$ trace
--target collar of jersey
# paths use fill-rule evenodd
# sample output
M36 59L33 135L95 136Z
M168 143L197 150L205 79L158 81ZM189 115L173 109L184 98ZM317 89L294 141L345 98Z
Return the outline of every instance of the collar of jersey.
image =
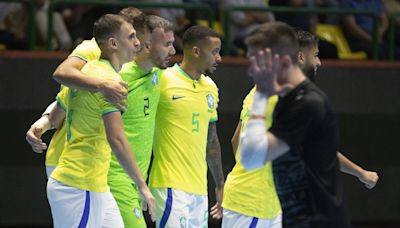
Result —
M204 79L205 76L202 74L198 80L195 80L190 77L179 65L177 62L174 66L176 70L178 70L183 76L191 81L197 81L199 82Z
M110 61L106 59L102 58L99 58L98 61L104 63L105 63L111 67L115 72L117 72L113 66L112 65Z

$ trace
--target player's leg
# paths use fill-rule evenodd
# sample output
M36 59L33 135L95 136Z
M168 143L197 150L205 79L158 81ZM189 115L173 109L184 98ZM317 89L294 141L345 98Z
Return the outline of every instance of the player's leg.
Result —
M208 199L207 195L200 195L187 193L191 198L192 199L189 205L189 227L208 227Z
M129 181L115 177L109 175L108 183L110 187L111 192L117 204L125 226L127 228L146 228L146 223L143 215L140 196L137 187Z
M49 203L51 207L53 222L55 228L86 227L100 227L102 219L101 212L99 209L96 197L91 192L69 186L62 183L50 177L47 186L47 194Z
M223 211L222 228L231 228L250 227L257 227L258 219L254 217L247 216L224 208Z
M269 219L266 221L270 224L269 227L272 228L282 228L282 214L279 214L279 215L271 219ZM259 226L262 227L264 226Z
M115 228L119 227L123 228L124 226L123 219L122 219L120 211L116 202L114 198L111 193L112 192L108 192L101 195L104 199L105 204L104 205L104 214L103 219L104 217L101 227L104 228Z
M155 198L156 202L156 227L164 228L165 227L171 228L180 227L189 227L188 225L189 211L190 197L187 193L175 189L167 188L154 188L156 189L151 189L152 193Z
M254 228L259 227L278 228L282 228L282 214L270 219L263 219L244 215L224 208L223 213L222 228L234 228L249 227Z

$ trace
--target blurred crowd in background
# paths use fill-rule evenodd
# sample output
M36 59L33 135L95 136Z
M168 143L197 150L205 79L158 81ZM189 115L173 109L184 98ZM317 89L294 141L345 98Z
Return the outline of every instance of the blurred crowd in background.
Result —
M354 59L372 59L373 53L373 18L367 15L355 14L342 15L338 14L305 14L275 13L263 11L234 11L229 22L232 34L226 42L232 43L228 55L239 56L245 54L244 38L259 24L274 21L283 21L294 27L298 27L316 34L322 37L320 44L320 57L334 59L339 58L343 47L338 47L338 43L333 40L324 38L323 33L331 31L335 39L342 39L347 43L351 52L362 52L366 54L358 58L356 54ZM389 31L389 18L393 15L400 12L400 0L146 0L103 0L107 1L118 1L131 2L133 7L138 2L175 3L182 4L186 3L210 5L215 12L215 28L224 37L221 19L222 11L232 6L254 6L258 7L275 6L283 6L297 8L320 8L370 10L375 12L378 16L378 59L387 59L389 47L388 37ZM30 5L25 2L4 2L0 1L0 50L26 50L30 48L28 29L30 20L35 20L36 33L34 49L46 49L49 5L51 0L32 0L37 10L32 11ZM92 37L92 29L93 23L97 18L106 13L117 13L122 7L114 6L79 4L79 0L76 0L77 4L58 4L53 14L53 29L52 44L53 50L69 51L82 41ZM181 49L181 42L180 38L186 28L195 24L200 24L207 20L207 15L200 11L175 8L163 8L149 9L143 9L146 13L158 15L167 19L174 23L176 27L175 33L176 37L175 46L179 53ZM395 59L400 59L400 16L395 19L395 42L394 53Z

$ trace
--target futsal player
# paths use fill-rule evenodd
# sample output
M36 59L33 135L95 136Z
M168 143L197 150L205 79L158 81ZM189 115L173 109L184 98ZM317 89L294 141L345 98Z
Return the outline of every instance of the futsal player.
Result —
M150 174L150 184L153 194L156 199L156 227L208 227L207 163L216 183L216 190L217 204L211 209L211 215L216 218L222 217L221 205L224 181L221 162L220 147L216 130L218 95L218 88L208 75L213 72L221 61L220 51L221 43L219 35L213 30L207 27L193 26L186 30L183 36L184 57L182 63L173 66L164 71L160 77L160 97L156 119L156 126L153 150L154 158Z
M297 211L293 212L291 222L284 225L288 227L350 227L350 223L343 198L337 153L337 125L335 117L324 93L308 80L298 65L297 60L297 55L299 48L296 35L290 27L283 23L269 23L261 26L246 39L251 64L249 69L250 75L254 78L257 88L255 93L250 116L240 140L241 162L248 169L253 169L261 167L268 161L272 160L286 153L299 154L305 168L306 189L303 195L297 196L306 198L307 202L304 207ZM271 127L268 132L265 125L265 114L267 101L274 95L281 96L275 108ZM290 173L296 170L289 170Z
M154 199L149 191L137 165L128 142L124 134L120 109L107 103L101 94L82 90L75 90L64 87L57 97L57 106L51 112L49 116L50 122L42 128L46 130L51 126L58 127L66 116L67 142L59 162L49 178L47 187L48 199L51 207L54 225L56 227L124 227L121 215L107 184L107 174L111 157L110 146L125 170L138 186L144 198L149 204L150 214L153 214ZM117 72L125 62L131 61L134 53L138 51L140 45L133 27L121 16L108 14L98 19L95 23L93 31L94 37L101 50L101 55L100 59L89 62L82 68L82 72L92 77L101 77L109 79L120 78Z
M94 38L93 39L84 41L74 49L70 55L57 67L54 73L54 79L64 85L74 89L80 89L89 91L102 93L107 100L122 110L126 110L127 84L121 80L112 80L94 77L89 77L81 72L82 67L89 61L95 60L100 57L100 50ZM52 102L46 109L42 116L31 126L26 135L26 139L36 153L41 153L47 148L45 162L47 176L49 176L57 164L64 146L66 131L64 122L55 132L48 147L40 138L34 134L41 134L41 130L37 127L42 121L46 121L49 114L56 104L56 102ZM138 28L137 34L139 39L143 39L141 29L146 24L145 19L146 15L142 13L139 9L132 7L128 7L121 10L119 14L128 18L134 27Z
M176 53L173 45L174 39L173 24L163 18L149 14L147 22L151 33L147 35L150 39L143 43L140 52L135 56L134 61L124 64L119 73L124 81L128 83L128 89L127 110L122 116L125 134L127 137L142 175L146 181L151 158L155 124L155 120L160 93L159 77L160 71L168 66L170 58ZM111 191L119 207L126 228L135 228L146 227L146 223L142 211L142 201L138 187L126 173L114 154L111 159L110 168L108 175L108 182Z

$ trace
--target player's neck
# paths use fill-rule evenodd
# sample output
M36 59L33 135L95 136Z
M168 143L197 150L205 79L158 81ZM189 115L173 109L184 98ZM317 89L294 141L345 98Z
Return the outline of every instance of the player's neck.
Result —
M137 57L136 55L135 61L139 67L139 68L145 72L149 72L151 71L153 67L155 67L151 60L150 61L150 56L138 55Z
M193 79L194 80L198 80L200 77L202 73L197 70L196 65L191 62L188 60L184 58L181 64L180 63L180 68L186 73L190 76L189 77Z
M289 73L291 75L288 78L288 83L294 86L293 87L293 88L297 87L300 84L305 80L306 80L306 78L303 72L299 67L295 66L296 67L293 67Z
M123 63L122 64L118 57L114 54L108 55L102 54L100 58L103 59L108 60L116 72L120 72L118 71L120 70Z

